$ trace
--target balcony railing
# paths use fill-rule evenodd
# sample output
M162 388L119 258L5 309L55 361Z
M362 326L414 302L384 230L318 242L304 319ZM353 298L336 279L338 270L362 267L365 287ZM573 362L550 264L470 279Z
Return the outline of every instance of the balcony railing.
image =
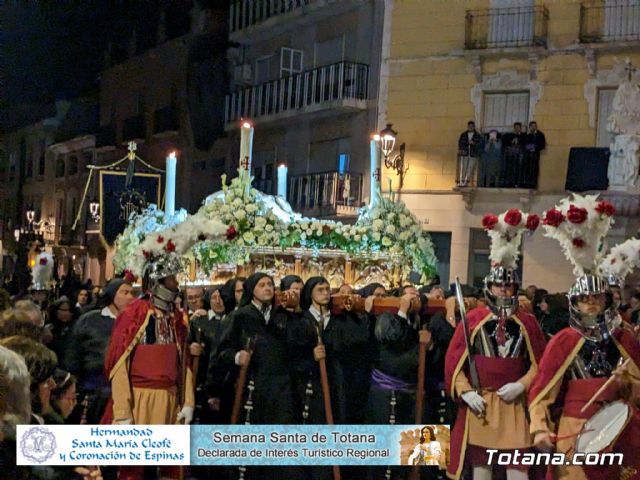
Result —
M624 41L636 40L640 39L640 3L636 0L622 0L614 4L584 5L581 6L580 26L580 41L584 43L590 43Z
M362 201L362 174L352 173L341 173L335 171L329 172L295 175L289 179L288 198L289 202L295 211L313 211L317 215L330 215L335 214L339 207L343 206L356 208L360 206Z
M478 10L468 10L466 14L465 48L474 49L538 46L546 47L549 13L545 6L535 6L533 7L519 7L497 8Z
M334 101L345 100L365 100L368 96L369 65L349 62L340 62L289 76L237 91L227 96L225 104L225 122L230 123L244 117L253 119L301 109Z
M232 33L262 22L270 18L299 9L316 1L317 0L232 0L230 6L230 30Z
M123 124L123 140L126 141L146 138L146 128L144 115L139 114L139 115L132 117L126 119Z
M158 134L166 132L173 132L178 131L180 127L179 118L179 113L177 108L169 106L154 111L154 134Z

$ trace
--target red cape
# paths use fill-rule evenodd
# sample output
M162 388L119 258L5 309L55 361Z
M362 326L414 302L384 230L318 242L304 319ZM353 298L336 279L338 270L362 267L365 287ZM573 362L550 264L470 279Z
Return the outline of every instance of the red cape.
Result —
M585 341L581 334L571 327L567 327L553 336L547 347L540 363L538 372L530 387L528 395L530 405L538 403L557 382L563 380L566 371L573 361ZM611 336L624 357L630 357L636 366L640 366L640 345L630 332L623 328L618 328Z
M447 390L452 398L456 399L455 384L456 377L459 373L465 371L467 364L467 352L462 323L458 323L454 335L449 345L445 359L445 381ZM447 470L447 475L451 478L460 478L464 461L467 440L467 408L465 402L459 402L459 407L454 427L451 436L450 463ZM525 312L519 311L511 318L521 325L530 360L538 366L544 353L546 343L544 334L541 330L534 316ZM493 317L493 313L486 307L478 307L468 313L467 318L472 345L477 329Z
M126 360L140 340L143 335L149 319L154 310L148 297L144 297L132 301L118 316L115 321L109 345L105 359L105 375L110 381L117 365ZM188 335L188 318L184 311L177 309L172 318L178 349L181 354ZM112 400L109 400L101 422L103 424L112 424ZM190 362L189 355L186 362Z

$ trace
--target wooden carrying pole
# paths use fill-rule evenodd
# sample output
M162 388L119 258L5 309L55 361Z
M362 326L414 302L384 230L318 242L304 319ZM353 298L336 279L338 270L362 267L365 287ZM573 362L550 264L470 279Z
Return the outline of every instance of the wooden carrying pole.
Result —
M320 358L318 361L320 373L326 421L327 425L334 425L334 421L331 403L330 388L329 384L325 358ZM334 480L340 480L341 478L340 470L339 466L335 465L333 467L333 474ZM318 327L318 346L323 345L320 329Z
M421 425L424 406L424 397L425 393L424 388L425 383L426 361L426 354L428 345L431 340L431 333L425 329L419 331L419 356L418 371L416 395L415 425ZM418 480L420 470L419 466L413 466L410 476L411 480Z
M236 385L235 394L231 417L231 424L234 425L238 423L244 391L247 379L248 371L250 363L250 357L248 362L240 368ZM251 346L251 342L250 338L247 342L246 352L247 350L250 356L252 353Z

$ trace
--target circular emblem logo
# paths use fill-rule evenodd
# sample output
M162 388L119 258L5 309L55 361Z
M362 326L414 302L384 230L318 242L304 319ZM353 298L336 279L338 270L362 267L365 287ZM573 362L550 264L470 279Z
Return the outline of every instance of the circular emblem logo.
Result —
M53 433L44 427L32 427L22 438L20 444L21 451L25 458L36 463L42 463L46 461L54 455L56 447L56 439Z

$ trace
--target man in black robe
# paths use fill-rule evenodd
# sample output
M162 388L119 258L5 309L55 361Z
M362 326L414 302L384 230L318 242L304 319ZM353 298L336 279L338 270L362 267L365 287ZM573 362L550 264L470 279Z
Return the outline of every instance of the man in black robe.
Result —
M544 133L538 130L536 121L529 122L529 132L526 137L525 142L523 161L522 186L525 188L536 189L537 185L539 170L540 153L546 148L546 139Z
M522 130L522 125L520 121L513 124L514 132L505 133L502 138L503 164L502 170L504 182L503 187L509 188L520 187L519 183L521 175L523 158L523 151L526 139L526 135Z

